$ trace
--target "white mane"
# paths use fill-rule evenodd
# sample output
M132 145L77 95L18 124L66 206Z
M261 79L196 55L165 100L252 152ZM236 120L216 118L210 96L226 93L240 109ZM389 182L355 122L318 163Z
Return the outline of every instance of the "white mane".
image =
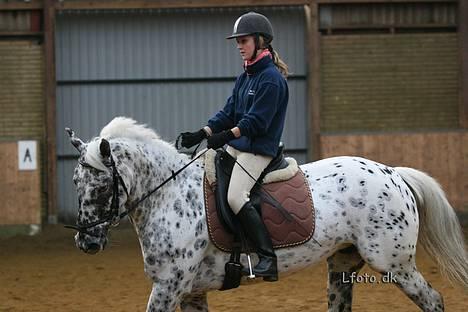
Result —
M116 117L108 124L101 130L100 137L106 139L119 138L127 138L147 142L157 139L160 139L159 135L153 130L149 128L143 124L139 124L134 120L130 118L124 117Z
M111 140L117 138L124 138L147 143L157 144L162 148L167 149L173 153L178 153L173 145L160 139L159 135L152 129L143 124L139 124L133 119L125 117L116 117L103 128L100 133L100 136L92 140L87 144L85 158L86 163L98 169L105 171L110 169L102 163L102 160L99 147L102 139Z

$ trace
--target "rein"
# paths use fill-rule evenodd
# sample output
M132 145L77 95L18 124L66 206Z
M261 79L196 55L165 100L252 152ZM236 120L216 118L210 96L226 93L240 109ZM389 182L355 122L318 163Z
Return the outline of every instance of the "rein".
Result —
M172 180L176 181L176 176L208 151L208 147L201 151L195 158L194 155L200 144L199 144L193 153L191 161L186 164L175 172L172 169L172 174L154 189L145 195L122 213L119 214L119 194L118 190L119 184L121 184L128 198L129 194L122 178L118 172L114 161L111 155L111 164L113 180L113 194L110 213L103 219L88 224L64 225L65 228L73 229L81 233L96 237L96 235L87 229L106 223L109 223L113 226L117 226L119 221L131 213L139 204L150 196L170 181ZM88 164L80 162L80 164L87 167L92 167Z

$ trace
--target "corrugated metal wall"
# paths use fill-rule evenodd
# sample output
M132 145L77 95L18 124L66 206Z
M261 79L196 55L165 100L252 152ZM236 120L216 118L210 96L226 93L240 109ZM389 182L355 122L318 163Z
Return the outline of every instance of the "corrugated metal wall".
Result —
M57 21L57 140L58 166L58 202L61 220L72 220L75 216L75 193L71 180L76 153L70 145L63 130L67 126L73 128L82 138L87 140L98 134L100 129L115 116L122 115L131 117L156 129L164 139L171 141L182 131L195 130L206 123L207 119L223 106L232 89L235 77L242 72L241 61L234 42L223 39L232 31L232 24L239 15L252 9L188 9L184 10L172 10L100 12L85 11L75 12L62 12ZM302 163L306 156L306 96L304 48L304 17L302 8L282 8L255 9L265 14L270 18L275 28L276 38L273 45L290 67L293 74L289 81L290 91L290 101L286 128L283 136L286 146Z

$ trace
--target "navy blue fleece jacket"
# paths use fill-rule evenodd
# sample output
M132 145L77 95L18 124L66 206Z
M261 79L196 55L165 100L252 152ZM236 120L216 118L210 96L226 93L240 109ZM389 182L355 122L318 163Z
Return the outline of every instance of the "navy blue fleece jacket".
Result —
M275 66L270 56L266 56L248 67L237 79L232 94L228 99L223 109L218 112L207 122L214 134L238 126L242 136L227 143L238 150L256 154L272 156L276 155L284 126L289 93L287 83L285 79Z

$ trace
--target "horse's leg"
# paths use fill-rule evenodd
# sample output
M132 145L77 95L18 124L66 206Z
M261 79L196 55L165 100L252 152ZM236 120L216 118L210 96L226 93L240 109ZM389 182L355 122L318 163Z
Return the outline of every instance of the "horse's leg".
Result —
M354 246L352 246L338 251L327 259L328 267L328 312L339 311L352 311L352 291L353 283L350 282L350 276L353 272L358 273L365 263Z
M392 269L388 274L393 274L394 280L399 288L417 305L425 312L440 312L444 311L444 305L442 296L435 290L431 286L417 269L414 261L407 262L404 264L397 264L395 269Z
M382 240L376 245L374 241L374 246L388 246L383 248L378 251L370 252L370 249L358 248L362 257L372 269L384 275L387 275L387 281L395 283L412 301L424 311L429 312L439 312L444 311L443 297L435 290L431 286L417 269L415 259L416 248L414 248L414 241L410 241L401 239L394 242L394 244L390 244L386 241Z
M183 298L180 306L182 312L203 312L203 311L207 312L208 310L207 296L206 293L202 293L204 294L200 294L187 296Z
M180 297L180 293L174 293L174 289L171 285L175 284L173 280L158 280L158 282L153 283L152 290L148 303L147 308L147 312L172 312L176 311L176 308L179 303Z

